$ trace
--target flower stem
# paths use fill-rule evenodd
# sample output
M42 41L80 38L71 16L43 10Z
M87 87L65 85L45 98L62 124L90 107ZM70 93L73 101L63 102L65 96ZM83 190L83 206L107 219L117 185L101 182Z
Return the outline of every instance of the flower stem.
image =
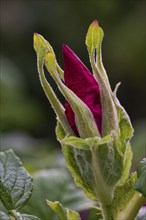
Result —
M111 206L108 206L101 204L101 208L103 217L103 220L114 220L112 216L111 210Z

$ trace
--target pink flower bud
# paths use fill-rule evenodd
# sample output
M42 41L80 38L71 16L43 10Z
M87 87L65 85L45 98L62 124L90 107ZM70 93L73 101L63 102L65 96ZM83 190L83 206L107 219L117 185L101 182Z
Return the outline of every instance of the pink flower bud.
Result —
M102 111L101 102L100 89L96 79L94 77L91 73L78 57L76 55L67 45L63 44L64 67L64 77L66 86L76 94L88 107L92 113L94 118L100 134L102 134ZM66 100L65 107L65 113L71 127L77 136L79 136L79 135L75 122L75 115L69 103Z

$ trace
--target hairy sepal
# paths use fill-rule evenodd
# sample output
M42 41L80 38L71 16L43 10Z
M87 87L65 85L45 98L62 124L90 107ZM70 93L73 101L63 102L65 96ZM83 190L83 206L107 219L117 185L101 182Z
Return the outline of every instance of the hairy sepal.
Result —
M101 94L102 112L102 133L104 137L114 131L117 136L119 135L118 124L118 118L116 108L112 98L110 86L107 75L102 63L101 47L103 36L103 31L99 26L97 21L95 20L90 26L87 33L86 38L86 43L89 54L89 56L93 72L94 75L99 85Z
M112 96L117 110L118 116L118 121L119 125L120 135L121 140L125 141L126 143L130 141L133 135L134 131L134 130L131 123L130 119L126 111L120 103L117 97L117 91L120 84L119 82L116 86ZM125 149L120 149L123 150Z
M50 85L46 79L43 68L44 64L44 59L47 53L50 52L53 54L54 54L53 50L49 43L40 35L35 33L34 36L34 48L36 52L37 56L37 61L38 71L40 79L41 84L46 95L50 103L56 114L58 119L62 125L67 135L73 134L73 132L66 118L65 114L65 110L63 106L60 102L56 96L56 95Z
M103 138L98 137L94 137L82 139L74 136L66 137L62 135L62 140L60 134L65 132L61 131L62 127L58 123L56 131L57 131L58 140L59 140L62 146L62 150L66 160L67 165L77 185L82 188L88 198L108 204L112 201L114 189L120 178L122 174L123 165L122 160L123 162L123 157L120 153L117 148L115 139L113 135L109 135Z
M120 103L117 97L117 90L120 84L119 82L116 86L112 96L117 110L118 115L119 133L119 142L120 142L119 146L119 150L123 155L124 160L123 161L123 170L121 178L119 182L119 184L123 184L128 178L129 177L132 160L132 156L133 156L131 148L130 141L133 135L134 131L134 130L131 123L130 119L127 113L123 107Z
M130 140L133 135L133 128L129 117L125 110L121 105L116 95L117 90L119 86L119 84L117 84L114 92L112 92L108 78L102 62L102 54L101 47L103 38L103 34L104 35L102 30L99 26L97 21L94 21L90 26L87 33L86 39L86 43L89 54L90 60L93 70L94 75L98 82L100 86L102 99L103 125L102 123L103 135L106 135L112 132L114 132L117 137L116 140L117 147L119 152L123 157L123 169L119 183L120 184L124 183L129 176L130 169L131 167L132 153L130 144Z

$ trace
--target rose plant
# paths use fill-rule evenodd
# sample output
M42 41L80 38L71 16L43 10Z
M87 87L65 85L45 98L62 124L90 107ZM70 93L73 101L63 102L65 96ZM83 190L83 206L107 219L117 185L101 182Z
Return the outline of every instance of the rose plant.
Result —
M119 219L128 220L133 219L144 202L144 197L146 193L142 183L138 184L139 180L135 172L130 174L132 155L130 141L133 135L133 128L128 115L120 103L117 97L118 82L113 93L105 70L102 61L101 45L103 38L103 31L96 20L89 27L86 37L86 44L93 73L93 75L77 56L67 45L63 44L64 72L57 63L55 54L50 44L39 34L34 33L34 48L36 52L39 76L43 88L57 116L57 122L56 133L58 141L60 142L67 166L71 173L77 186L81 187L89 199L96 201L98 209L101 211L102 218L106 220L115 220ZM61 104L46 78L44 73L43 66L45 66L55 81L59 89L63 95L66 101L64 106ZM55 203L49 202L50 207L59 212L55 207ZM146 177L143 171L143 182Z
M96 20L89 26L86 38L86 43L93 74L88 69L71 49L67 45L63 44L64 71L62 70L57 62L55 53L49 42L40 35L36 33L34 35L34 46L37 56L37 64L40 81L46 95L57 116L56 136L62 147L62 151L64 155L68 169L72 175L77 186L81 188L89 199L94 201L95 205L94 208L103 220L133 220L141 207L145 202L146 192L145 184L146 180L146 159L143 159L137 167L137 172L130 173L132 157L132 151L130 143L134 131L129 117L125 110L120 103L117 97L117 91L120 83L117 84L114 91L112 91L105 69L102 62L102 57L101 46L103 38L103 31ZM17 196L12 198L11 190L9 186L13 186L7 182L9 178L5 179L4 167L6 167L4 158L6 157L2 152L1 167L2 173L0 182L2 187L1 194L2 201L8 210L15 207L13 200L17 200ZM57 201L47 201L47 203L58 216L59 220L79 220L80 216L78 212L66 209ZM44 71L44 66L46 68L55 81L57 86L65 99L64 105L60 102L46 78ZM30 180L29 174L29 194L24 189L24 194L27 201L30 196L32 189L32 184ZM16 219L20 219L14 210L10 212ZM25 203L24 199L18 207L21 206ZM29 219L35 219L35 217L29 217ZM8 200L12 200L11 205ZM7 199L4 198L7 194Z

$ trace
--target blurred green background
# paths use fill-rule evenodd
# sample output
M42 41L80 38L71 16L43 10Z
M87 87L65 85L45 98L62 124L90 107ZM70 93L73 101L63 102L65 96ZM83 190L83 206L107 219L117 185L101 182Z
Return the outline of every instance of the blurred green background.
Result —
M146 109L145 104L146 94L145 86L146 82L145 71L145 41L146 37L145 22L145 1L131 1L107 0L87 1L37 0L1 0L1 31L1 73L0 77L1 97L1 110L0 119L1 145L3 150L10 148L14 148L16 153L20 156L28 170L32 172L45 168L51 168L64 167L64 160L60 151L60 147L55 138L55 126L56 122L55 115L41 87L37 73L36 56L33 47L33 33L36 32L41 34L50 42L54 49L58 59L59 64L63 67L62 51L61 50L62 43L68 44L74 51L79 56L89 69L91 69L85 44L85 36L90 23L95 19L97 19L105 34L103 45L103 61L106 69L113 89L118 81L122 82L118 92L118 96L122 104L130 116L135 130L135 135L132 141L132 145L134 154L133 163L133 170L136 166L136 163L141 160L145 153L145 116ZM60 95L52 79L48 78L61 101L65 101Z

